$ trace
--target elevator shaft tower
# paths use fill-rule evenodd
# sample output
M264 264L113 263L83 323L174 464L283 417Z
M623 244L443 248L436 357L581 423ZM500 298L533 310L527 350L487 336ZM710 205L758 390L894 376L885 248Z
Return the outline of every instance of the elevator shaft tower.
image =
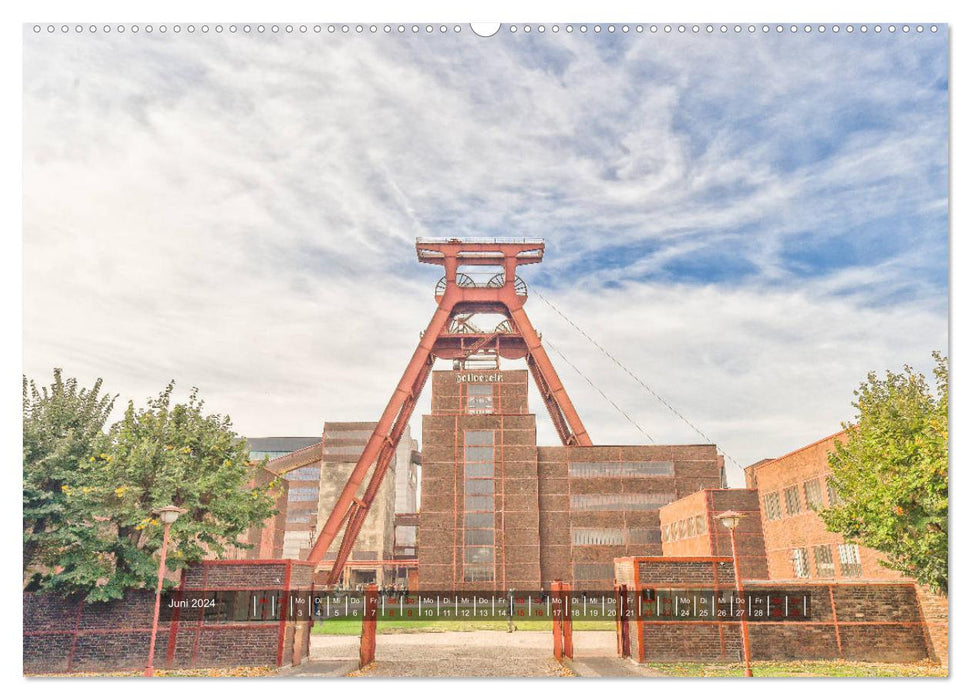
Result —
M518 266L542 262L545 246L541 239L420 239L415 243L419 262L442 265L445 273L436 286L435 295L438 306L420 340L417 348L314 544L307 559L315 566L320 563L345 524L343 536L327 580L328 585L337 582L437 357L463 363L473 356L491 355L508 359L525 359L563 445L588 445L592 443L536 332L523 307L527 297L527 286L516 274ZM483 331L468 322L474 314L497 314L506 319L491 331ZM502 269L485 280L476 280L473 268ZM363 494L357 495L373 464L374 468Z

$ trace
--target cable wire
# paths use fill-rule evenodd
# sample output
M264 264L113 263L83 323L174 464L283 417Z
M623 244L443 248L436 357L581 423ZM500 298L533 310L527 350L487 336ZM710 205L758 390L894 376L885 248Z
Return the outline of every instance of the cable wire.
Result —
M716 444L714 440L690 421L622 363L563 313L534 286L530 286L530 293L534 293L556 313L607 357L653 396L659 402L703 438L710 444ZM744 469L739 462L722 450L724 456L740 469ZM543 342L548 345L548 340Z
M643 428L627 413L622 409L572 363L563 353L550 343L548 339L543 341L544 346L548 347L555 352L594 389L633 425L652 442L656 442L652 436Z

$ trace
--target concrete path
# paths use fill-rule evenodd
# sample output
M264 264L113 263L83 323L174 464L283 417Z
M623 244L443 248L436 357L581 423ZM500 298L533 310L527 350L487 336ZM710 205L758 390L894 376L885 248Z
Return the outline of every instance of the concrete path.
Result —
M315 677L343 677L359 668L359 638L355 636L335 636L311 635L309 660L300 666L288 668L281 671L276 675L283 677L296 677L300 678Z
M281 672L281 676L304 677L330 677L348 675L367 677L559 677L576 675L582 677L648 677L656 675L648 670L616 657L616 638L613 632L586 631L574 633L575 659L564 667L552 657L552 633L519 631L512 633L496 631L378 634L376 644L376 663L361 671L357 671L359 637L312 635L309 663Z
M616 645L616 633L612 631L573 631L574 659L564 661L577 677L586 678L592 677L609 678L619 677L624 678L651 677L660 677L660 674L640 666L627 659L622 659L617 656Z

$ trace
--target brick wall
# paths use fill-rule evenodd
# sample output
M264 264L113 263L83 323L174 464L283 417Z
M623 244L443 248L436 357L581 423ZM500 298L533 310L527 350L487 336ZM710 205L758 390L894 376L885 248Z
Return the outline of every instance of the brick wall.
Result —
M717 517L720 513L731 510L738 512L743 516L736 530L736 539L740 568L744 579L768 579L768 572L758 492L753 489L705 489L663 507L660 511L662 550L663 556L676 557L718 556L723 557L732 557L731 532L721 524Z
M944 665L948 665L948 618L949 606L947 597L933 592L928 587L916 585L917 599L923 619L926 625L926 639L931 658L935 661Z
M754 660L843 659L862 661L908 662L929 658L928 626L922 617L914 584L904 582L839 583L758 581L745 583L745 593L776 591L810 592L810 619L749 623L750 647ZM632 656L639 661L737 661L741 654L741 623L734 621L676 621L645 618L632 623ZM618 576L634 573L636 589L692 588L722 590L734 588L731 558L668 558L620 559L617 563Z
M25 673L133 670L143 668L147 660L155 593L148 591L131 591L121 600L105 603L84 603L80 597L63 597L50 594L23 594L23 665ZM309 622L287 620L285 609L279 619L241 622L204 621L202 611L177 611L171 621L161 620L156 634L155 668L224 667L260 665L283 666L302 663L308 656L310 627ZM180 587L184 591L222 589L246 590L265 589L280 591L311 590L312 568L305 563L285 560L220 561L204 561L184 573Z

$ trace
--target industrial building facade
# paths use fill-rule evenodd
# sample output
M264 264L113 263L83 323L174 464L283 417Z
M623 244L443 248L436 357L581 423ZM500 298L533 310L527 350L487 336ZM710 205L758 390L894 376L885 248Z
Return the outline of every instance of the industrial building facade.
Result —
M536 446L536 415L529 412L527 397L528 371L460 370L432 372L432 413L423 417L422 496L419 520L419 576L423 590L548 589L553 580L571 581L577 589L610 590L613 584L613 559L619 556L661 554L660 508L699 489L723 486L722 462L713 445L651 446Z
M321 437L253 438L249 439L250 457L255 461L268 458L267 473L283 479L282 495L275 504L279 512L261 530L246 539L255 547L238 552L238 558L305 560L319 531L374 427L374 422L325 422ZM406 581L410 572L413 580L417 562L416 550L418 469L420 458L417 442L408 433L399 443L391 468L393 476L382 483L374 503L358 536L344 572L343 586L357 587L370 583L385 585ZM333 560L334 551L330 551L323 565Z

